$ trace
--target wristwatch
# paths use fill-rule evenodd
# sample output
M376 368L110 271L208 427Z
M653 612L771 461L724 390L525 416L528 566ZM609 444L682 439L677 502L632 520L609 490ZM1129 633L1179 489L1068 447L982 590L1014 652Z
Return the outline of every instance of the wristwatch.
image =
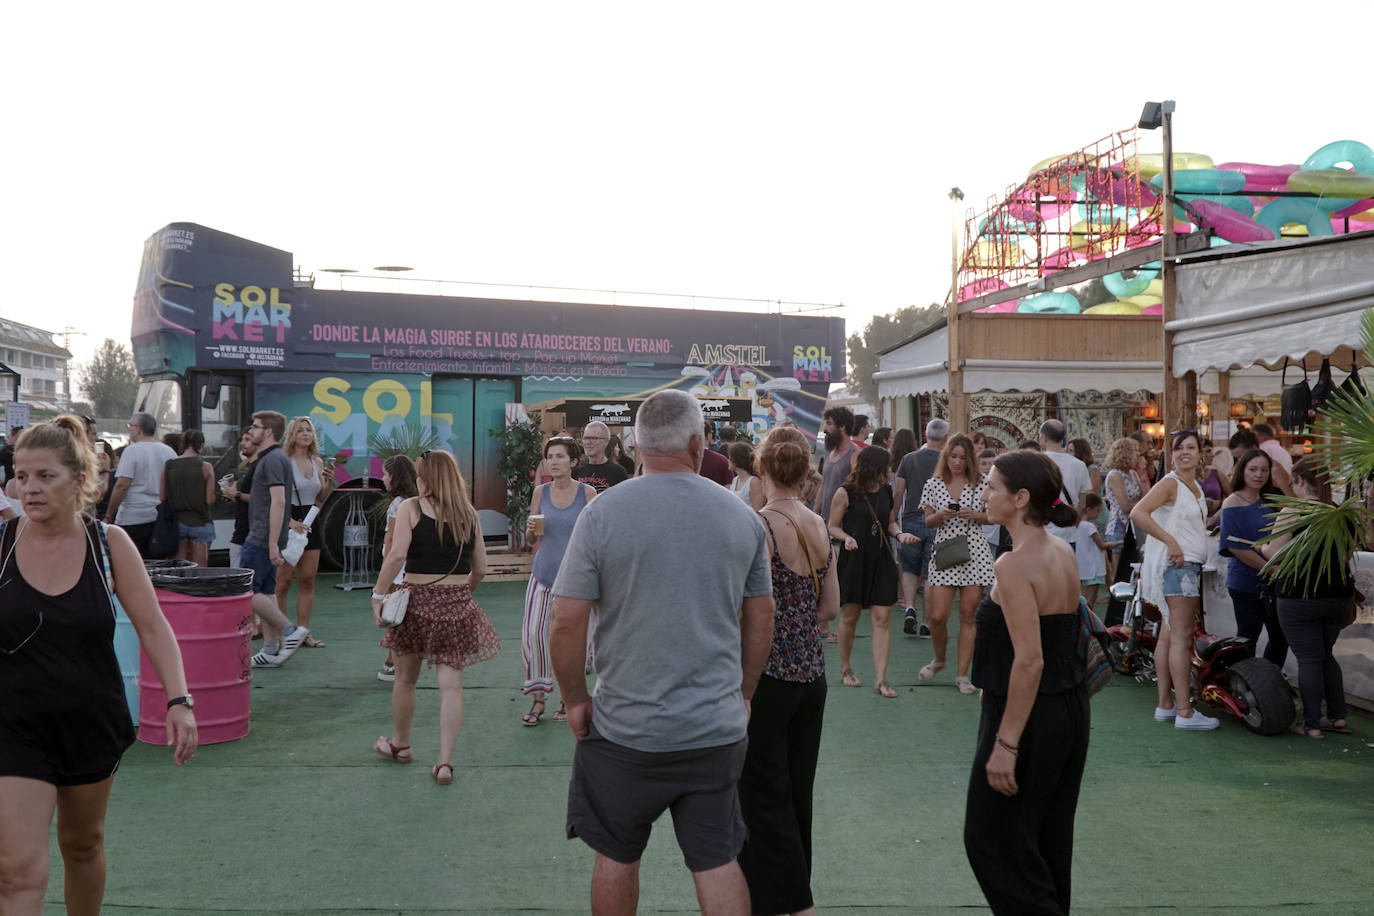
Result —
M169 699L167 703L167 709L169 710L173 707L179 705L183 705L190 709L194 709L195 703L193 697L189 694Z

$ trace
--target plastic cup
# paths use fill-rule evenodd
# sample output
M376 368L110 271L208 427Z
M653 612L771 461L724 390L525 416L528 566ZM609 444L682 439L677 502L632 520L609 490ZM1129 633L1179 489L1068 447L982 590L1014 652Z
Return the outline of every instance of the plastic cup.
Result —
M533 534L536 538L542 536L544 532L544 515L540 514L530 516L533 523Z

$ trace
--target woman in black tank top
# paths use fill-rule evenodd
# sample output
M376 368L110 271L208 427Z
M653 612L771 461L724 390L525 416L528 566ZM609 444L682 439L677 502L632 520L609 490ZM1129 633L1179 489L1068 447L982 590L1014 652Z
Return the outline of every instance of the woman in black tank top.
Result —
M971 674L975 686L983 690L978 736L967 795L964 840L969 862L993 913L1068 913L1075 812L1088 746L1090 715L1083 666L1077 650L1079 585L1077 564L1072 548L1044 530L1047 523L1066 527L1077 522L1076 512L1059 497L1062 484L1057 466L1044 453L1022 450L998 456L981 495L990 522L1007 526L1016 547L996 560L993 591L978 607Z
M462 668L494 657L500 649L499 637L487 616L471 595L485 574L485 551L478 519L454 456L438 450L424 453L417 465L418 498L406 500L398 511L390 550L385 557L372 598L374 617L379 627L384 625L380 615L382 598L391 591L396 574L405 566L404 588L410 593L403 623L387 631L380 644L392 650L395 662L392 705L394 736L377 738L373 750L401 764L413 760L410 734L415 702L416 682L423 659L438 667L437 679L440 693L438 761L431 770L434 781L445 786L453 781L452 756L463 718Z
M73 912L98 912L104 888L103 822L115 771L134 735L113 643L116 596L132 621L147 655L172 700L166 718L178 765L190 759L196 747L196 727L176 639L160 610L149 579L133 543L121 529L102 525L81 514L98 499L98 471L80 419L66 414L56 421L32 427L20 437L15 454L16 481L27 517L0 525L0 698L0 806L7 828L0 832L0 862L6 862L6 882L0 884L0 912L41 912L47 881L47 853L54 812L59 816L58 844L64 860L66 902Z

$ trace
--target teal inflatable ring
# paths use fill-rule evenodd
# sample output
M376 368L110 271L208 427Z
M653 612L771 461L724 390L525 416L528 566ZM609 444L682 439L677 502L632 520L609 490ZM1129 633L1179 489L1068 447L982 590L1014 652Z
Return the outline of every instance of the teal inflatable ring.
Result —
M1322 170L1336 168L1340 163L1350 162L1356 172L1374 173L1374 150L1362 142L1351 140L1343 140L1330 143L1322 147L1309 156L1302 166L1302 170Z
M1016 307L1017 313L1030 314L1079 314L1082 310L1079 300L1070 293L1058 292L1046 292L1021 300Z
M1287 223L1301 223L1307 227L1309 237L1332 236L1333 232L1329 215L1309 199L1298 198L1279 198L1263 207L1255 217L1255 222L1272 230L1280 238L1283 225Z
M1118 299L1126 299L1144 293L1152 281L1158 277L1159 273L1158 269L1140 268L1133 277L1127 279L1121 271L1103 276L1103 282L1106 288L1110 292Z
M1190 169L1186 170L1175 170L1173 175L1175 193L1225 194L1240 192L1244 187L1247 179L1243 173L1237 171L1214 169ZM1159 174L1150 179L1150 185L1156 190L1162 190L1163 175Z

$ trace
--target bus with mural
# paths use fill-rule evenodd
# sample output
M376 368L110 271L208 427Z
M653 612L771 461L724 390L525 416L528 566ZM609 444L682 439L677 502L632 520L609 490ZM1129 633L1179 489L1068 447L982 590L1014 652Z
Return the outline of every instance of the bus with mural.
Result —
M844 379L843 318L326 289L298 276L292 253L192 223L171 223L146 239L134 300L131 340L140 383L137 406L155 415L160 432L196 428L206 435L205 455L221 476L238 464L238 437L256 409L312 418L324 457L337 457L336 476L340 489L377 485L382 469L377 444L406 438L397 432L424 430L455 456L469 482L486 537L505 535L505 486L497 471L499 440L488 434L530 406L566 399L628 400L671 386L710 398L749 399L749 430L758 434L787 417L814 436L830 385ZM342 513L323 512L326 560L336 558Z

